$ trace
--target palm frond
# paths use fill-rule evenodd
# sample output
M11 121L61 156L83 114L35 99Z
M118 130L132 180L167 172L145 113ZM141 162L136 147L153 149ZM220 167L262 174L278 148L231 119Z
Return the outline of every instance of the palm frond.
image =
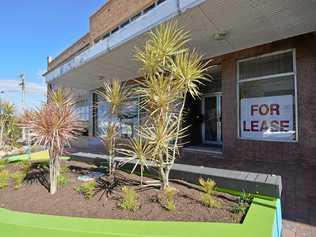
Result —
M200 94L199 89L200 86L203 85L203 81L208 81L209 79L206 74L206 73L209 68L209 61L204 61L202 56L201 56L194 50L191 52L186 52L176 55L175 59L172 64L171 68L171 72L174 76L174 77L177 82L177 90L189 93L192 97L199 97Z
M183 27L179 27L175 20L170 22L159 26L157 28L149 33L149 39L146 43L144 49L137 49L136 58L142 65L141 70L145 75L152 75L156 73L162 72L164 67L170 62L174 56L185 51L186 51L185 45L189 40L189 35L187 31L185 31Z
M138 93L142 96L142 102L141 107L146 108L150 115L153 115L157 113L166 113L170 112L174 110L174 106L177 101L179 94L175 90L173 81L169 78L162 75L154 75L156 76L151 76L146 80L142 83L142 87L138 89Z
M49 90L48 93L48 97L49 103L55 103L61 106L65 105L66 106L72 106L74 105L76 101L74 99L72 94L70 90L65 88L60 87L60 88L57 89L53 91L54 90Z
M128 102L130 97L132 93L132 90L123 82L113 79L115 80L109 81L104 81L104 84L102 89L97 91L97 94L106 101L110 105L112 114L115 115L119 114L123 106Z
M70 141L74 139L79 133L82 128L82 124L80 123L79 118L75 111L74 102L69 100L69 103L57 103L51 101L51 102L32 112L25 113L23 120L23 126L32 130L35 135L35 143L42 145L46 147L54 150L56 154L61 155L65 146L70 145Z

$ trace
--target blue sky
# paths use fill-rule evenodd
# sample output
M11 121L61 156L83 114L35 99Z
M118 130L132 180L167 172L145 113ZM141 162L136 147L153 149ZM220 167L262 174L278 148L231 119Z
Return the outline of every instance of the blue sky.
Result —
M89 16L105 3L105 0L12 0L8 1L1 1L0 12L0 91L4 91L4 94L0 94L2 100L8 100L20 106L21 100L21 96L18 85L18 76L23 72L26 76L26 106L31 107L40 105L45 99L44 93L46 88L44 79L41 75L46 69L46 59L47 55L55 57L67 47L88 31L89 23Z

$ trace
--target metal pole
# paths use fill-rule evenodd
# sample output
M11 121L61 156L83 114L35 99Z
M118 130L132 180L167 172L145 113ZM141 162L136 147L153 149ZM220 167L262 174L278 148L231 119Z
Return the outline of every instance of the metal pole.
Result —
M19 85L20 87L21 85L21 92L22 90L21 99L21 103L22 111L24 111L24 107L25 91L25 75L23 74L20 75L21 81Z

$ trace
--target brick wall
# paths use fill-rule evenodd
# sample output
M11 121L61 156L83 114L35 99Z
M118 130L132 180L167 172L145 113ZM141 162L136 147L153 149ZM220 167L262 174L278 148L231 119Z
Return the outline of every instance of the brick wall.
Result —
M233 159L271 162L296 163L316 164L316 82L315 78L316 72L316 34L308 34L256 47L225 55L215 60L220 61L222 66L222 81L223 99L222 103L223 121L223 148L224 158ZM241 140L237 138L237 125L238 121L237 114L237 102L236 91L237 81L236 77L237 73L237 60L292 48L296 48L297 83L298 101L298 143Z
M49 63L48 68L48 72L68 59L72 57L77 53L85 46L89 43L93 44L94 40L106 33L112 30L120 24L126 20L152 4L156 0L107 0L109 1L95 13L90 17L90 32L85 35L77 41L71 46L56 57L53 61Z
M130 17L134 15L148 6L154 2L154 0L109 0L103 7L90 17L90 28L91 40L95 40L96 38L113 29L121 23L122 23Z
M77 53L84 47L88 44L90 43L90 35L91 34L87 33L72 45L68 48L65 50L52 61L49 63L48 67L48 71L52 70L54 68L61 63L65 61L76 54Z

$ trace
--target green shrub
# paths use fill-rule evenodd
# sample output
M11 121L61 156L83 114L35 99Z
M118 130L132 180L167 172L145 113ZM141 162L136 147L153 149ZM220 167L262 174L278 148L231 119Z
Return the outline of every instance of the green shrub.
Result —
M177 190L176 189L171 187L167 187L164 191L165 199L165 204L164 206L167 210L172 211L176 210L176 207L174 198L177 192Z
M58 175L58 180L57 180L59 185L65 185L69 183L69 178L66 174L60 173L59 177Z
M211 195L212 194L214 189L216 185L215 181L213 181L213 180L209 178L206 180L202 178L199 178L199 182L202 187L203 191L206 193Z
M243 203L239 202L235 204L234 205L232 209L232 213L237 214L242 213L242 215L246 214L247 208L248 210L248 205L247 205Z
M30 160L24 160L26 161L22 161L20 164L21 170L25 175L26 176L29 172L31 168L31 164L32 165Z
M136 211L139 206L138 201L138 197L136 192L134 189L124 186L122 189L122 198L120 203L120 207L126 210L132 211Z
M18 189L21 188L23 182L26 176L27 175L23 172L19 171L16 172L11 175L11 177L14 181L15 185L14 183L14 189Z
M201 200L202 204L208 207L216 208L220 208L222 206L220 202L213 197L212 195L205 193L204 192L201 196Z
M6 167L7 161L6 159L0 159L0 171L1 171Z
M208 207L219 208L221 207L221 202L220 202L214 198L213 194L216 183L212 179L208 179L206 180L202 178L200 178L199 180L200 186L201 184L203 191L206 193L202 193L201 196L201 200L202 204Z
M70 171L69 167L67 166L62 166L60 170L60 174L68 174Z
M0 189L7 187L9 184L10 175L8 170L2 169L4 170L0 171Z
M235 204L232 209L232 212L236 214L242 213L242 215L245 215L250 204L253 198L253 195L251 194L247 194L246 192L242 192L242 193L238 201L239 202Z
M68 174L70 171L68 166L62 166L60 170L60 175L58 177L58 184L63 185L65 185L69 183L69 178Z
M90 182L86 182L80 185L79 187L75 188L75 192L76 191L83 195L85 199L89 199L93 197L96 186L96 181L88 181Z

